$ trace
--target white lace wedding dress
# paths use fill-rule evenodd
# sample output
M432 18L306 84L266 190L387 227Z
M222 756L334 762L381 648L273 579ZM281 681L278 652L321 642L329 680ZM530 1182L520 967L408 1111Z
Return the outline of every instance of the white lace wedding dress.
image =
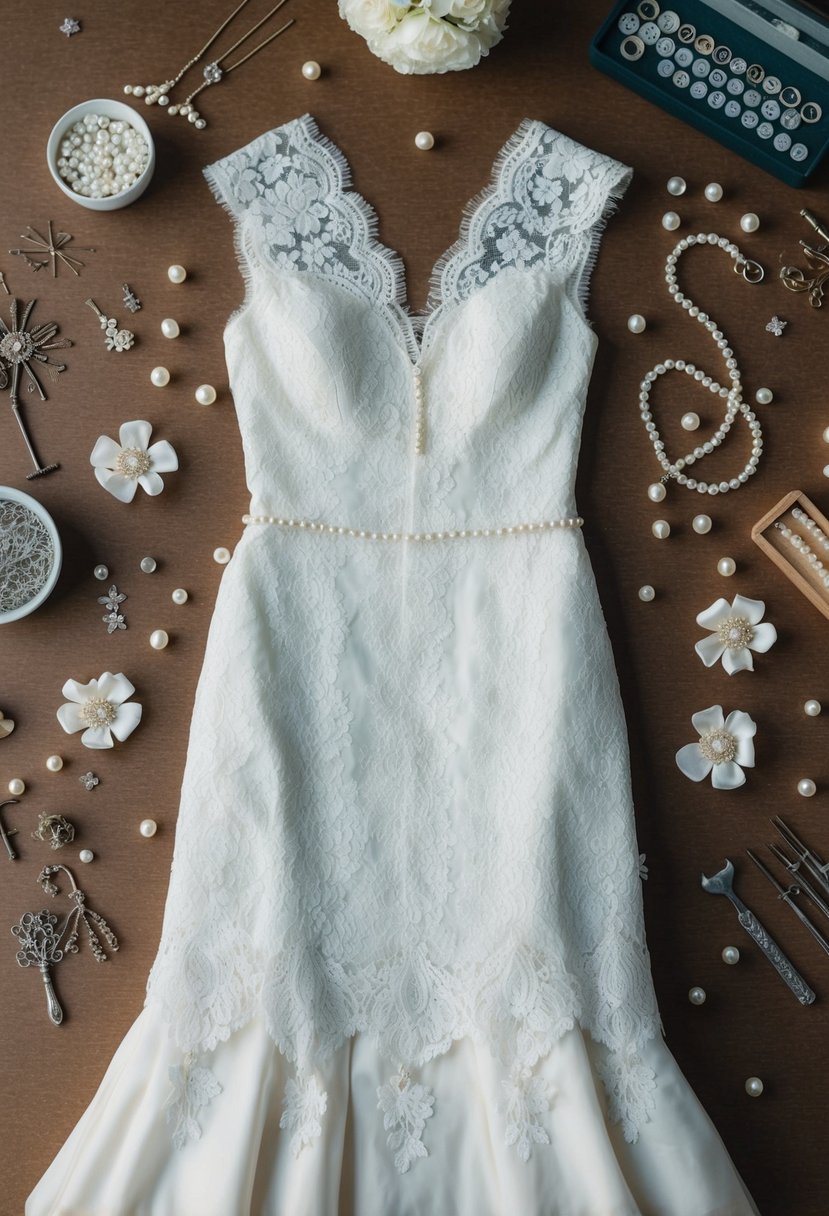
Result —
M235 222L248 296L226 328L226 353L244 446L252 515L222 580L194 710L164 931L143 1011L119 1048L93 1101L26 1205L27 1216L740 1216L757 1213L718 1136L662 1042L645 943L624 722L606 630L575 511L574 479L582 412L597 341L584 316L587 283L605 213L626 187L630 171L537 122L525 121L499 155L491 187L470 205L459 241L437 267L426 321L408 314L401 262L375 240L372 212L349 188L344 159L307 116L267 133L206 171Z

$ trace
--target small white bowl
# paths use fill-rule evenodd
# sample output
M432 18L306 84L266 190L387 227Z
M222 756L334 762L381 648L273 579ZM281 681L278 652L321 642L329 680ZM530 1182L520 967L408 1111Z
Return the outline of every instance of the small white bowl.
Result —
M46 580L34 597L24 604L0 613L0 624L7 623L21 618L36 610L52 592L59 576L62 563L62 546L57 528L51 516L36 499L12 487L0 486L0 501L9 501L21 504L39 518L45 527L52 543L54 557L52 567Z
M64 114L53 127L47 143L47 163L52 176L59 187L69 198L86 208L99 211L119 209L137 200L147 188L155 169L155 146L149 127L144 119L136 110L120 101L107 99L95 99L78 104ZM148 162L143 172L131 186L118 194L105 197L89 197L76 193L61 176L57 167L60 144L72 125L90 112L127 122L143 136L148 146Z

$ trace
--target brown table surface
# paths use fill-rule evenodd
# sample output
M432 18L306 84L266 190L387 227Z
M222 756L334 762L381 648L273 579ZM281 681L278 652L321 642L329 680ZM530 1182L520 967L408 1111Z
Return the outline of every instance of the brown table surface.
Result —
M18 807L5 808L22 858L5 869L0 927L47 903L35 881L42 864L67 860L123 942L115 959L99 967L85 950L56 973L68 1020L59 1030L49 1025L38 975L17 969L8 936L1 986L4 1096L2 1216L18 1216L26 1195L87 1105L113 1052L138 1012L159 936L193 696L221 569L211 560L214 546L235 544L247 504L240 443L223 363L222 324L243 296L227 216L210 198L200 167L307 109L348 154L356 186L379 211L381 239L404 257L412 305L423 307L430 267L455 238L464 204L486 183L497 150L527 114L635 167L634 182L605 235L589 305L601 347L589 396L577 496L618 664L629 725L640 844L650 870L645 892L649 939L667 1041L716 1124L765 1216L824 1216L827 1209L823 1074L829 1019L829 963L742 853L770 838L769 815L782 811L823 853L829 853L829 667L824 649L828 623L750 542L750 525L790 489L802 489L826 509L828 318L776 282L778 265L796 258L804 205L829 218L826 171L797 193L589 67L588 43L608 7L603 1L517 3L506 40L473 72L405 78L378 61L338 17L334 0L291 0L297 26L203 99L210 126L200 133L156 110L146 111L157 140L158 166L151 188L135 206L107 214L81 209L61 195L48 175L43 152L52 122L71 105L90 97L120 97L122 84L163 80L191 55L231 8L229 2L121 4L84 0L72 9L84 31L69 40L58 31L65 7L7 0L3 6L3 155L0 164L0 265L15 296L38 298L36 319L56 319L74 345L45 405L25 398L27 418L44 461L60 460L61 471L33 483L12 417L1 418L0 482L30 491L55 515L66 549L57 591L40 611L0 632L0 706L18 727L0 746L0 786L21 775L29 787ZM690 253L680 273L694 299L722 323L741 361L747 390L772 386L776 402L762 411L767 449L759 474L739 493L711 501L677 488L655 509L645 491L658 472L637 414L638 380L660 357L686 357L723 376L709 340L668 302L661 266L673 239L659 224L669 206L681 212L685 231L715 228L766 265L764 285L747 287L719 255ZM131 417L146 417L180 451L181 467L160 498L122 507L96 484L87 460L95 439ZM742 789L728 794L686 781L674 764L675 749L694 738L690 714L714 702L749 711L758 723L757 766ZM132 676L147 716L127 746L96 755L62 732L54 717L65 678L87 679L110 667ZM706 671L693 651L696 614L716 598L738 592L765 600L780 640L753 675ZM726 903L701 894L698 873L718 869L727 855L738 862L740 890L817 989L818 1004L802 1009L740 929ZM49 218L91 247L82 275L37 273L6 252L29 222L40 228ZM100 561L125 593L128 631L107 637L96 598L107 589L91 575ZM42 810L68 814L79 829L76 845L55 854L29 836ZM683 409L700 409L704 428L715 420L704 399L683 382L661 414L668 443L681 444ZM86 296L138 334L131 353L108 354ZM732 476L748 455L744 432L733 435L702 473ZM214 407L195 405L192 389L207 380L220 391ZM150 386L149 370L167 364L174 378L163 391ZM688 180L688 194L674 202L664 183L677 172ZM417 130L432 129L439 145L428 154L412 146ZM752 209L762 217L759 233L741 235L738 217ZM172 634L168 650L152 652L147 634L160 626ZM127 280L144 303L132 318L120 300ZM690 519L702 509L714 518L710 535L694 535ZM166 315L179 319L183 336L171 343L158 330ZM648 332L633 338L625 325L631 312L647 314ZM322 80L305 82L299 68L310 57L323 63ZM671 521L671 539L655 541L649 525L659 515ZM177 261L190 271L184 286L170 285L165 269ZM808 774L819 784L816 798L800 799L795 783ZM791 322L782 340L764 331L774 312ZM748 1098L743 1081L754 1073L766 1082L762 1099ZM713 206L701 194L708 181L721 181L726 197ZM824 700L828 712L812 720L801 709L808 696ZM739 566L732 580L717 575L716 560L727 553ZM739 966L724 966L720 949L733 942L743 951ZM145 815L159 821L158 835L147 842L136 831ZM657 587L657 601L643 605L636 591L646 581ZM67 760L59 774L47 772L44 759L57 751ZM101 779L88 794L77 777L91 767ZM687 1001L692 984L709 993L701 1009ZM169 601L177 585L192 595L183 608ZM91 867L75 864L84 845L97 853ZM138 570L145 553L159 561L153 576Z

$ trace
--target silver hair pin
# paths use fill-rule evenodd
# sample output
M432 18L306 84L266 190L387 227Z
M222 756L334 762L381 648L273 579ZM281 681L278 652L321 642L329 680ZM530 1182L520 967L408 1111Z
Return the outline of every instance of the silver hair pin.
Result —
M0 317L0 391L10 386L10 403L30 457L35 467L27 476L28 480L50 473L60 467L57 463L41 466L19 411L18 391L21 374L28 376L28 392L37 391L42 402L47 396L31 365L33 361L44 366L49 377L53 382L67 366L53 360L47 352L72 346L70 339L52 341L58 329L57 322L46 323L27 329L29 318L37 301L32 299L24 306L22 316L18 315L18 300L12 296L10 303L10 326Z
M124 630L128 627L119 605L127 598L126 594L118 592L117 586L113 584L110 587L107 595L98 597L98 603L105 606L109 611L100 619L107 624L107 633L111 634L118 630Z
M0 270L0 286L6 295L10 295L10 292L6 282L4 273Z
M9 837L17 833L17 829L6 829L0 816L0 837L7 852L8 859L12 861L16 859L17 855L14 850L10 842ZM0 803L0 810L7 805L17 804L20 801L17 799L11 799Z
M60 231L54 235L52 221L48 220L48 238L42 235L30 225L20 238L29 242L30 249L10 249L9 253L23 258L32 270L36 272L51 264L53 277L57 277L57 265L59 261L65 265L78 277L85 263L64 251L66 246L73 238L71 234ZM95 252L94 247L76 247L79 251ZM42 251L46 257L36 256Z
M104 330L106 350L119 352L128 350L134 345L134 334L125 328L119 328L115 318L106 316L92 299L88 298L85 302L98 316L102 330Z

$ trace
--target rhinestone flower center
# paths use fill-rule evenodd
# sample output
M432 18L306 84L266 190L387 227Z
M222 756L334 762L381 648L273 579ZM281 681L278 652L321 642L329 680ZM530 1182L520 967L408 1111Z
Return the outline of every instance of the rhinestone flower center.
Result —
M135 480L149 471L151 466L151 459L146 451L132 448L124 448L119 452L116 462L116 469L129 479Z
M10 331L0 341L0 354L9 364L17 364L26 362L32 355L34 348L31 336L26 332Z
M217 62L213 62L206 65L203 71L203 75L206 82L210 84L218 83L223 78L223 71Z
M728 617L720 623L717 630L719 640L728 650L737 650L745 648L753 640L754 630L749 621L743 617Z
M112 725L117 715L117 707L108 700L101 698L94 698L87 701L81 706L80 715L85 724L90 727L103 726L108 727Z
M716 765L725 762L734 760L737 753L737 738L727 730L721 728L706 732L700 739L699 746L701 752L705 759Z

